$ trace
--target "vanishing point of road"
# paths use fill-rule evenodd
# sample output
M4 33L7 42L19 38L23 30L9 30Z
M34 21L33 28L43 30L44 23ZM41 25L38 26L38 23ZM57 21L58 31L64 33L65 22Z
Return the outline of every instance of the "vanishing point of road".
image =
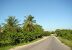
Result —
M70 48L62 43L60 42L62 41L58 40L58 38L54 36L48 36L50 37L46 38L45 39L40 41L26 46L21 46L10 50L70 50Z

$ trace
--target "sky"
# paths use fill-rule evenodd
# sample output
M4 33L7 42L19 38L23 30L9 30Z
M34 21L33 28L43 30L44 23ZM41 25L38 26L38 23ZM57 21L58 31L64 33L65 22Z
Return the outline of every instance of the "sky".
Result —
M45 30L54 31L52 30L61 29L72 29L72 0L0 0L0 24L7 22L4 20L8 18L8 16L16 16L17 20L18 18L19 23L21 23L21 25L24 21L25 17L23 16L27 16L31 14L31 15L35 17L34 19L36 20L37 24L41 25L44 29Z

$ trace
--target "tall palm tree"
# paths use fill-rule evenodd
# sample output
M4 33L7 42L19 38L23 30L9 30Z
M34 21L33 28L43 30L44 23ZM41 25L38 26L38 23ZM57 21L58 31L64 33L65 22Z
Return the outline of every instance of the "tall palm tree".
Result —
M7 20L6 21L5 25L4 26L4 30L6 30L12 32L16 32L16 28L18 27L18 22L16 18L15 20L15 16L9 16Z
M33 21L34 17L30 15L27 17L26 16L26 20L24 20L23 32L24 31L28 31L29 32L34 31L34 25L35 21L34 19Z

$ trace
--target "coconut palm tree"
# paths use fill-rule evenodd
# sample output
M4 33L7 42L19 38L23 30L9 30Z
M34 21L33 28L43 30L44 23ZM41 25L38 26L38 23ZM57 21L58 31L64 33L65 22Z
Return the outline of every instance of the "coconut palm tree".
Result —
M0 24L0 34L1 32L1 31L2 29Z
M17 26L18 28L18 22L16 18L15 20L15 16L9 16L7 20L6 18L6 23L4 25L4 31L16 32Z
M34 25L35 21L34 19L33 21L34 17L30 15L27 17L26 16L26 20L24 20L23 32L24 31L25 31L29 32L34 31Z

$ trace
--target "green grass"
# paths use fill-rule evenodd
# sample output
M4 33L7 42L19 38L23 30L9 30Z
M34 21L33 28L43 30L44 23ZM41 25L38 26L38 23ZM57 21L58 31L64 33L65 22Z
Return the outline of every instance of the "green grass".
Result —
M64 38L59 37L60 41L70 47L71 47L71 50L72 50L72 40L62 39Z
M10 50L8 49L13 48L19 46L26 45L34 42L41 39L42 38L37 38L39 39L36 39L30 42L25 43L21 43L13 46L12 45L3 47L0 47L0 50Z
M14 47L15 46L7 46L3 47L0 47L0 50L7 50Z

